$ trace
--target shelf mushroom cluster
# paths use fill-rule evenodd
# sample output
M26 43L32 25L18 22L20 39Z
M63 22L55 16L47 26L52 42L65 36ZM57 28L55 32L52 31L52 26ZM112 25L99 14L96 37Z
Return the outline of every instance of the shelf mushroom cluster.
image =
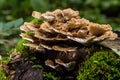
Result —
M63 55L64 59L66 57L72 57L72 59L71 59L67 62L63 60L59 57L60 55L57 55L58 57L55 57L53 61L49 59L46 60L45 63L48 66L55 68L60 65L64 66L66 69L70 69L71 65L75 64L77 59L79 59L78 57L76 58L77 55L81 55L77 52L83 52L85 53L86 51L82 49L84 46L84 44L100 41L107 39L113 40L117 38L117 35L111 31L113 30L109 24L99 24L91 22L88 20L79 16L79 12L73 10L69 8L62 10L58 9L54 11L50 12L43 13L43 14L39 12L33 11L32 16L41 20L43 20L43 22L26 22L19 28L24 32L19 35L24 39L25 39L29 41L30 42L23 45L29 46L29 47L39 51L46 50L53 50L58 52ZM80 51L81 50L83 51ZM66 55L68 56L65 56Z

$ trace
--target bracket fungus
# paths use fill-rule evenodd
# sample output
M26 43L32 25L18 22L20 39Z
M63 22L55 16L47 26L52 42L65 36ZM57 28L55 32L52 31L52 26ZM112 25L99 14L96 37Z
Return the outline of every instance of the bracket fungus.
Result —
M113 40L117 38L117 34L113 33L112 30L111 26L108 24L99 24L91 22L88 20L79 16L79 12L73 10L69 8L62 10L58 9L54 11L50 12L42 13L35 11L33 11L32 16L41 20L43 20L43 22L26 22L19 28L23 31L20 35L22 38L27 40L30 42L23 44L38 51L46 50L49 51L56 51L57 56L53 57L53 59L50 59L48 54L48 58L45 60L45 64L50 67L55 69L60 66L62 66L69 70L73 69L74 66L76 62L80 60L87 52L84 48L86 43L91 43L106 40L104 39L108 39ZM27 32L31 33L33 34L27 34ZM51 55L55 55L53 54L51 53ZM71 67L72 65L72 69Z

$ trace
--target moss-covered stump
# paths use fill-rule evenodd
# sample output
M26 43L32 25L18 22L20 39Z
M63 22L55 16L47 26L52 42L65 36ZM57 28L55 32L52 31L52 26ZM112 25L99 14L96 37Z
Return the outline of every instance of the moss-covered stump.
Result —
M120 68L119 70L120 64L120 56L119 56L115 53L108 49L99 45L93 44L86 48L88 50L89 54L85 57L84 57L85 59L80 62L82 63L76 63L78 64L74 70L70 71L63 70L57 71L50 68L46 66L42 60L45 58L40 59L42 55L43 58L43 55L39 52L30 52L28 47L26 47L22 44L27 42L25 40L21 40L16 47L16 51L11 52L11 58L12 56L11 60L8 62L7 67L8 65L7 71L9 71L9 73L7 73L8 78L12 78L12 80L26 80L29 78L30 78L29 80L43 80L41 79L48 80L119 80L120 78ZM6 75L1 73L2 75L4 76ZM6 80L4 77L2 80ZM1 68L2 72L4 71ZM14 53L14 57L12 57L13 56ZM15 56L16 53L16 58ZM11 74L12 72L12 76Z

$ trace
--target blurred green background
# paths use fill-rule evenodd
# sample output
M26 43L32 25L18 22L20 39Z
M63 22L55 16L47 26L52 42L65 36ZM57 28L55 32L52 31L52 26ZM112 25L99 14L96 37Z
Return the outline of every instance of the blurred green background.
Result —
M59 8L60 9L68 8L72 8L72 9L80 11L80 16L90 20L91 21L98 23L106 23L110 24L113 28L115 30L120 30L120 0L0 0L0 55L7 55L6 52L7 52L13 47L14 47L21 38L19 36L20 32L19 27L25 21L31 21L32 19L31 14L34 10L42 12L42 13L47 11L51 11Z

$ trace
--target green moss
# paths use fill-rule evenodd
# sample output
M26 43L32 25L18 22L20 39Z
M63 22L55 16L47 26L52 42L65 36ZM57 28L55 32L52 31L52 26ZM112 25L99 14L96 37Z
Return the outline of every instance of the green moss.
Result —
M53 73L44 73L44 79L47 80L60 80L60 78L56 77L55 77Z
M9 55L7 55L7 56L3 58L1 62L4 64L6 64L11 60L11 56Z
M23 54L27 55L29 52L29 51L28 47L23 45L23 44L28 42L29 41L23 39L21 40L20 40L15 48L16 50L17 51Z
M33 65L32 68L36 68L43 69L43 66L41 65Z
M25 32L25 34L31 35L35 34L32 32Z
M102 51L98 52L95 52L90 58L85 61L84 65L80 67L79 74L77 78L79 80L119 80L120 78L120 57L114 53L109 51Z
M38 22L43 22L43 20L36 18L34 18L31 22L35 23Z
M4 71L3 70L0 64L0 80L7 80L7 78Z

